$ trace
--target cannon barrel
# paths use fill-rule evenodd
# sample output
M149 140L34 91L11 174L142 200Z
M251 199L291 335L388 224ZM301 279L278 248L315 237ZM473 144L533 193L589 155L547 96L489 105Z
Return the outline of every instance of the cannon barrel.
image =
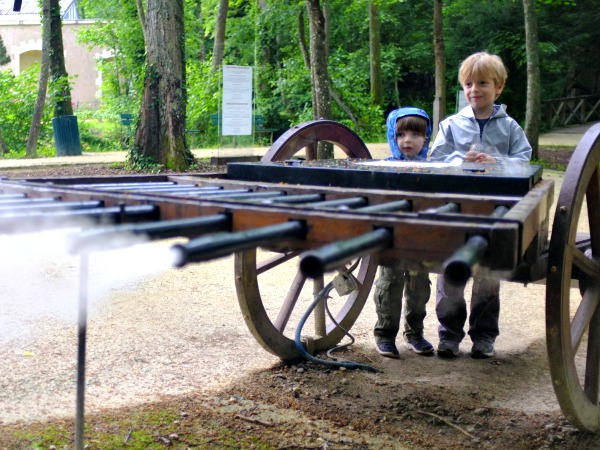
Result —
M368 200L363 197L351 197L347 198L344 198L332 200L328 200L315 203L306 206L311 206L322 208L322 207L331 208L354 208L363 206L367 204Z
M460 207L458 204L454 203L448 203L446 204L435 208L431 208L424 211L422 212L429 214L439 214L452 213L456 213L460 212Z
M85 227L96 226L101 223L108 224L153 220L158 220L159 210L156 205L122 205L111 207L54 211L52 212L39 212L27 213L21 212L14 214L0 216L0 233L21 233L52 229L72 227Z
M173 266L181 267L191 262L201 262L219 258L235 252L245 250L267 244L279 242L283 239L304 239L307 231L306 225L303 221L293 220L284 223L230 233L218 233L192 240L185 244L177 244L172 247L173 257Z
M318 202L323 200L323 195L319 193L310 193L312 194L307 194L287 195L265 200L263 203L286 204L298 204L305 203Z
M303 274L310 278L316 278L323 275L325 272L336 269L349 260L361 257L379 250L389 247L393 240L393 236L390 230L384 228L380 228L371 232L343 241L334 242L326 245L316 250L307 252L301 257L300 264L300 269Z
M94 200L70 202L62 202L56 199L55 201L41 202L40 201L17 204L0 204L0 217L4 215L11 215L14 213L24 212L25 213L51 211L69 211L89 209L103 207L103 202L99 200Z
M455 285L464 285L472 275L473 271L481 261L489 244L488 239L480 235L474 235L469 238L465 244L456 251L443 264L443 273L448 282ZM498 206L490 216L493 218L499 218L505 215L509 209L505 206Z
M71 254L78 254L95 251L110 250L130 246L143 241L181 237L194 238L209 233L231 229L231 214L216 214L211 216L188 218L139 224L129 224L100 229L94 229L80 233L72 237L68 243L68 249Z
M399 211L410 211L412 208L411 202L404 200L400 200L396 201L392 201L380 204L373 205L360 208L355 211L361 212L370 213L379 213Z
M0 206L11 205L28 205L41 204L52 203L58 201L60 201L60 197L47 197L29 198L23 195L19 196L15 196L11 198L0 197Z

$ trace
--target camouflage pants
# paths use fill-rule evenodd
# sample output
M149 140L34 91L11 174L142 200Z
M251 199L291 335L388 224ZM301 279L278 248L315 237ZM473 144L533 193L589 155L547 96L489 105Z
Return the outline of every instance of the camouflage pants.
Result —
M404 295L404 328L403 333L405 341L410 341L423 335L423 322L426 315L426 305L430 298L431 286L428 273L408 271L392 266L380 266L380 275L375 284L375 289L373 297L376 306L377 320L374 330L374 334L376 342L394 342L399 331L403 297Z

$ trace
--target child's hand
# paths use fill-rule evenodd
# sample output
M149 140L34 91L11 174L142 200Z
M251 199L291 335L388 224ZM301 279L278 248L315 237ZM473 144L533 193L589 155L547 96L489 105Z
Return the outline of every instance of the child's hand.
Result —
M465 154L464 162L487 163L497 163L496 158L486 153L480 152L473 148L474 146Z

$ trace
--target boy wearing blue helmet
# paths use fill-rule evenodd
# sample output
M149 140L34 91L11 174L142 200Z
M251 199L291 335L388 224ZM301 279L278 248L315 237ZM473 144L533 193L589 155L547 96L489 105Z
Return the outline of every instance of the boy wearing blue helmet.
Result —
M381 265L380 275L375 284L374 299L377 316L377 322L374 329L375 345L377 352L386 357L399 358L399 353L395 343L400 326L403 293L405 313L403 333L407 346L418 354L427 355L433 353L433 347L423 336L423 322L426 315L426 307L431 291L428 272L418 272L408 271L394 265ZM387 136L392 156L387 160L408 160L423 161L427 160L428 146L432 129L430 118L425 111L411 106L393 110L387 117Z

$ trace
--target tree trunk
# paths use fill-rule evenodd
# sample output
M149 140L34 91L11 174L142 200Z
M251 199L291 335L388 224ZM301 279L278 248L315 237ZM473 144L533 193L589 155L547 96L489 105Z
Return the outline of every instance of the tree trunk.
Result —
M51 28L50 11L50 0L42 0L42 53L40 75L38 86L38 91L31 126L29 132L26 150L26 156L32 158L37 156L37 144L41 125L41 121L46 101L47 89L50 71L49 66L50 54L51 50L50 43Z
M532 147L532 159L538 159L539 135L541 119L541 99L539 49L539 44L537 20L535 8L535 0L523 0L525 24L527 62L527 85L526 114L525 133Z
M380 25L379 8L373 1L369 1L369 33L370 55L370 77L371 99L371 104L377 106L381 106L383 99L383 92L381 60L380 33Z
M142 30L144 37L145 43L147 42L147 38L146 21L144 7L142 0L136 0L136 4L138 13L138 17L140 21Z
M327 119L331 119L332 115L329 78L328 74L327 53L326 30L325 18L321 7L320 0L306 0L306 4L309 18L310 40L310 57L311 79L314 94L313 101L313 117L316 119L322 118ZM329 159L333 158L333 148L331 144L324 142L320 142L318 147L317 156L320 159Z
M196 15L198 26L198 31L200 43L199 42L198 59L203 62L206 61L207 54L206 49L206 41L205 34L204 17L202 11L202 4L201 0L197 0L196 9Z
M298 17L299 43L305 66L309 71L311 70L310 53L306 44L306 38L304 30L304 11L300 10ZM331 81L329 81L329 92L332 100L336 102L340 109L346 113L357 129L360 129L360 123L349 107L342 99L340 94L334 90ZM312 100L314 105L316 102L316 96L314 90L314 84L312 87ZM316 154L316 149L314 153Z
M445 51L443 35L443 23L442 6L443 0L434 0L434 19L433 30L435 69L435 90L432 140L437 132L439 122L445 118L446 114L446 94L445 71L446 62L445 57Z
M2 155L8 152L9 151L8 147L5 142L3 138L1 128L0 130L0 154L2 154Z
M215 27L215 32L212 61L212 71L216 72L223 63L226 22L229 4L229 0L220 0L218 12Z
M146 43L147 50L145 76L140 118L135 135L135 145L129 160L137 161L139 157L144 162L153 161L173 170L180 171L186 170L193 161L193 157L187 145L185 137L187 93L186 95L184 48L183 0L147 0L146 17L147 38Z
M7 53L7 51L5 45L1 36L0 37L0 66L8 64L11 60L10 56Z
M63 39L62 36L62 22L60 14L60 7L59 0L49 0L50 14L50 48L49 46L50 53L49 60L51 77L52 81L54 102L54 117L59 117L67 115L73 115L73 109L67 71L65 67Z

